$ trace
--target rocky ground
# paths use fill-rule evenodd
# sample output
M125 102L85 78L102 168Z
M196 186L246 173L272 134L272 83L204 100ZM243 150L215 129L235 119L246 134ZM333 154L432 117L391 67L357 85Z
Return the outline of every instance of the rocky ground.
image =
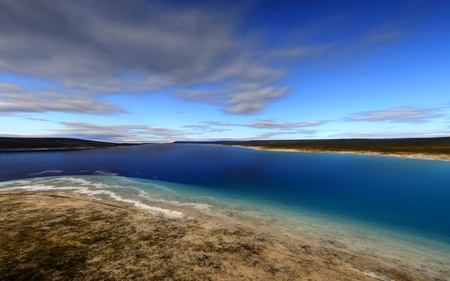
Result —
M171 219L119 203L65 194L26 192L0 192L0 280L308 280L437 280L446 279L427 276L419 271L414 271L368 257L361 256L330 245L312 245L293 239L281 239L255 229L232 224L191 219Z

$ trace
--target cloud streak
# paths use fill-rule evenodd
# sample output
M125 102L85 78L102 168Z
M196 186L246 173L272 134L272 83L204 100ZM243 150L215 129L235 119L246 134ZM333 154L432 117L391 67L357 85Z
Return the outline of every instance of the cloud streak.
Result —
M429 130L427 131L416 132L412 131L389 132L383 131L373 131L359 132L341 133L332 135L329 137L336 138L415 138L450 137L450 131L439 130L441 131L436 130L436 131Z
M167 78L161 81L174 80L179 83L191 83L206 73L210 73L211 69L232 51L235 44L231 35L230 26L219 24L212 17L191 9L180 10L156 1L152 4L141 1L80 1L76 2L46 1L19 1L2 1L0 11L0 38L1 68L16 73L36 75L41 77L68 83L75 87L77 82L92 83L91 87L95 90L96 80L100 79L110 86L110 91L119 91L122 86L114 77L121 78L119 74L125 70L143 74L148 77ZM166 83L162 81L162 85L148 85L154 87L161 87Z
M51 92L33 92L17 85L12 84L0 83L0 112L5 113L30 113L55 111L84 114L109 114L126 113L127 111L122 108L107 102L95 100L84 95L69 95Z
M347 121L357 121L378 122L387 121L385 122L400 123L414 123L412 124L428 122L432 119L437 118L442 116L443 114L440 113L441 109L429 109L409 107L403 107L401 108L396 108L384 110L368 111L356 113L351 117L344 119Z
M238 123L228 123L217 121L199 121L200 124L186 125L184 127L193 128L197 127L201 128L222 127L235 127L235 126L251 128L262 129L270 129L283 130L287 131L305 127L313 127L322 125L330 121L327 120L319 120L300 122L278 122L272 119L262 119L256 122Z
M257 128L264 129L290 129L303 127L318 126L319 126L327 122L328 121L317 121L295 122L277 122L272 119L264 119L257 122L254 122L246 123L242 126Z
M137 93L157 91L165 91L174 86L185 89L174 96L206 103L221 104L226 112L232 114L252 114L260 112L271 102L286 95L288 87L270 85L286 74L271 62L285 56L307 56L309 48L286 49L265 54L252 42L236 37L236 31L239 20L229 20L241 17L243 12L241 7L236 8L236 4L218 8L213 5L197 8L170 5L164 1L79 1L19 1L4 1L0 3L0 69L13 74L33 76L52 81L66 87L87 93L105 94L116 93ZM202 84L214 84L225 85L220 92L208 91L196 94L190 87Z
M278 135L288 135L299 134L312 135L318 131L312 130L284 131L281 130L254 135L241 137L224 136L216 137L202 135L206 132L221 132L228 129L204 127L200 127L193 125L189 125L183 126L193 130L181 130L164 127L137 125L104 125L82 122L67 121L59 123L64 127L52 130L46 133L33 134L6 132L0 132L0 136L7 137L53 137L76 138L101 141L116 142L133 142L137 143L148 142L162 142L185 141L220 140L237 140L266 139Z
M244 27L246 12L263 3L241 2L229 2L225 5L217 1L213 4L205 2L201 5L183 4L171 4L163 0L148 1L140 0L122 1L118 0L104 1L99 0L61 1L54 0L38 1L0 1L0 70L20 76L31 76L57 83L63 88L69 88L78 92L94 94L164 92L185 100L218 105L226 114L241 115L259 114L275 101L283 98L291 93L291 86L280 84L281 79L291 72L290 66L301 61L326 55L330 57L346 57L358 50L401 38L403 33L390 25L369 29L374 31L339 43L325 36L329 31L330 26L339 26L346 23L339 16L295 25L291 31L283 30L282 34L291 39L273 44L266 44L273 36L262 39L250 35L256 31ZM211 85L216 90L198 90L199 86ZM320 44L310 38L321 37ZM269 28L271 34L280 32ZM298 7L306 8L305 4L300 3Z
M67 122L62 122L63 128L56 129L49 132L48 135L55 137L66 137L87 139L116 142L168 142L183 139L189 135L195 135L200 134L197 132L173 129L165 127L137 125L103 125L84 122L80 122L66 121Z

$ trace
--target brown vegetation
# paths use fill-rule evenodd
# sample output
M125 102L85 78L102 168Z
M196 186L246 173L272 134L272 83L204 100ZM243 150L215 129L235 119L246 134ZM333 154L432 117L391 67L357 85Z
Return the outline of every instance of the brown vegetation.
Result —
M64 194L21 192L1 192L0 197L0 280L309 280L377 280L371 274L385 280L435 280L406 268L350 253L325 241L323 245L309 245L296 240L280 239L257 230L237 225L190 219L171 219L118 203Z
M190 143L207 144L226 145L248 147L266 150L286 150L308 152L327 152L386 155L423 158L442 159L450 159L450 137L444 138L414 138L392 139L334 139L312 140L263 140L241 141L227 141L205 142L179 142L182 143Z
M135 144L131 144L115 143L94 141L77 139L67 138L14 138L0 137L0 151L12 151L35 150L48 150L73 149L102 148L124 146L137 145Z

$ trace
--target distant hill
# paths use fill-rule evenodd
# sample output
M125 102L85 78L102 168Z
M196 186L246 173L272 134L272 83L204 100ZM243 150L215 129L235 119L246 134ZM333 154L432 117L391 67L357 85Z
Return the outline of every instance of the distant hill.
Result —
M271 150L292 150L314 152L338 152L388 154L388 155L411 156L422 154L433 155L450 156L450 137L443 137L441 138L410 138L388 139L331 139L309 140L261 140L239 141L191 142L177 142L180 143L195 143L240 146Z
M18 138L0 137L0 151L12 151L35 150L45 150L76 149L99 148L116 147L123 146L127 146L138 145L136 144L103 142L69 138Z

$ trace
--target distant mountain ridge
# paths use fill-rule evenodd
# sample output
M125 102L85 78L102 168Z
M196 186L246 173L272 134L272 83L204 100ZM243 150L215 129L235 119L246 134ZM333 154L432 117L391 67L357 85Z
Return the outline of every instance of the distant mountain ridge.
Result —
M102 148L113 147L128 146L139 145L141 144L119 143L115 143L96 141L86 140L71 138L20 138L0 137L0 151L15 151L38 150L52 150L75 149Z

